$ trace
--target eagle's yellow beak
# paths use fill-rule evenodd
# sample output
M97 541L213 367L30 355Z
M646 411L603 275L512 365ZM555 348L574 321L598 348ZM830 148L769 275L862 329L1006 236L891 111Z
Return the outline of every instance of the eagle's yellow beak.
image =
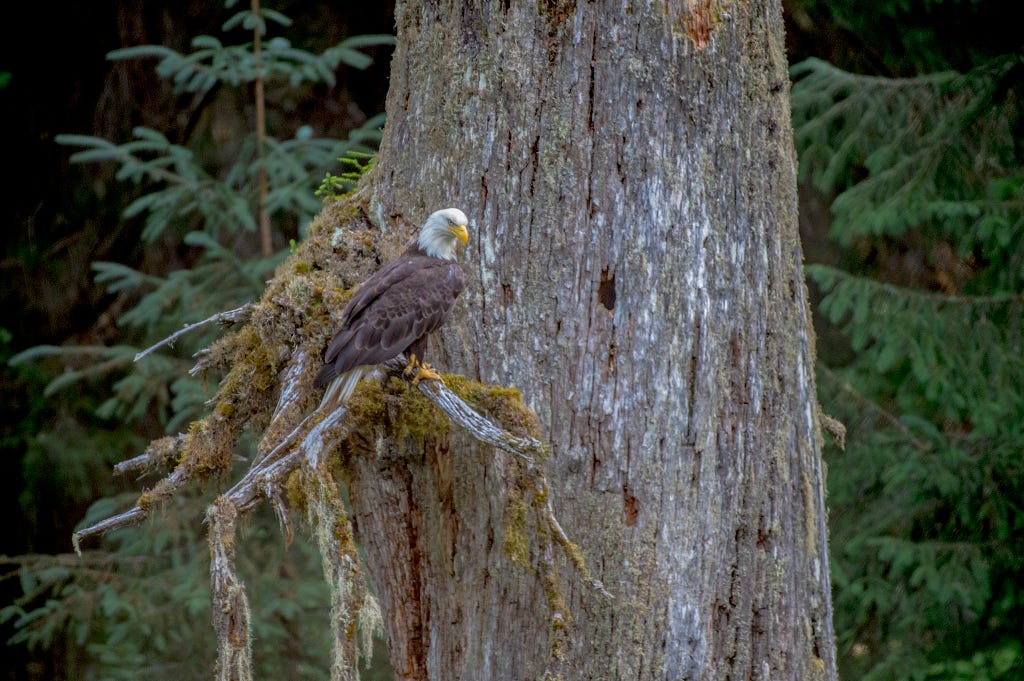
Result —
M466 225L461 225L457 226L452 226L448 228L450 232L456 236L462 243L465 246L468 242L468 230Z

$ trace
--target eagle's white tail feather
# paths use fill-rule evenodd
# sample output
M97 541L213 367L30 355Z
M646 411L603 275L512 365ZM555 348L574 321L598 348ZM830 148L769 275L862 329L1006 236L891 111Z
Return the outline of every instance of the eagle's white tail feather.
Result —
M360 380L368 375L372 372L373 368L366 366L357 366L348 372L337 377L328 385L321 402L321 407L331 402L336 406L341 406L346 404L353 393Z

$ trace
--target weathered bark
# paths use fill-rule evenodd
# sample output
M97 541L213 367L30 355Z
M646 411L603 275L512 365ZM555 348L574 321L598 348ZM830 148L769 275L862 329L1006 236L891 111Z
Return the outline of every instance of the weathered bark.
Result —
M378 455L352 461L350 487L358 537L366 549L367 571L381 600L397 679L534 679L560 673L564 678L835 679L819 431L812 368L812 344L797 232L794 155L789 125L788 88L779 2L719 3L453 2L400 2L385 142L373 181L373 211L381 223L416 222L432 210L454 204L470 215L469 283L443 339L439 367L490 382L518 385L541 418L554 454L548 466L554 507L594 573L616 598L607 600L567 568L552 576L550 546L536 539L524 548L515 531L529 507L513 457L486 452L457 435L411 454L401 443L379 443Z

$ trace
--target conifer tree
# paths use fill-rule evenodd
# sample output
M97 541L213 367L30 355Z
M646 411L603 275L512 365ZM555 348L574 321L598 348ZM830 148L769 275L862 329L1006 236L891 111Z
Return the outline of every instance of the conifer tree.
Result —
M989 59L972 70L898 78L857 75L812 58L793 68L793 117L803 179L833 198L830 237L839 248L835 261L807 266L808 273L824 294L819 311L846 334L847 350L823 347L818 372L824 408L847 424L847 451L832 457L829 473L837 634L844 677L870 679L1024 679L1020 622L1024 621L1024 522L1019 501L1024 495L1020 453L1024 448L1024 162L1022 99L1024 60L1015 54Z

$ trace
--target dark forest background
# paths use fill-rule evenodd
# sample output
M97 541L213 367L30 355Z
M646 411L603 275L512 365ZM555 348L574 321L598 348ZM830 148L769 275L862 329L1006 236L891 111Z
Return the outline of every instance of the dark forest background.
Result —
M793 118L801 164L801 228L818 333L818 382L824 411L846 424L845 450L832 435L827 450L835 607L844 679L1024 679L1024 309L1024 143L1022 38L1013 3L990 0L794 0L784 3L793 80ZM224 79L189 89L156 72L156 58L109 60L110 51L149 43L189 54L197 35L245 45L252 33L223 26L241 7L196 0L189 2L16 3L0 22L0 148L3 152L0 315L0 517L7 519L0 534L0 639L9 640L0 669L5 679L150 678L160 674L202 679L212 666L205 540L193 505L172 503L154 524L116 534L78 559L71 555L70 535L85 517L101 518L154 480L112 476L111 465L138 454L151 439L174 433L201 407L209 386L182 377L209 334L134 366L131 355L179 327L255 297L276 256L260 252L252 141L256 100L251 81ZM328 191L344 191L346 175L365 163L384 107L391 47L378 39L356 40L327 77L292 70L266 82L267 128L277 144L270 157L274 252L285 253L319 200L313 195L326 171L338 181ZM256 624L261 675L276 678L321 678L328 663L321 622L328 605L314 550L301 540L284 549L271 516L248 526L246 541L265 548L246 580L268 606ZM293 23L268 25L267 34L316 56L352 37L391 34L393 3L267 2ZM138 158L177 157L173 178L121 161L72 163L71 157L101 138L116 147L149 139ZM366 678L389 678L379 654ZM195 206L166 189L189 186ZM163 137L139 138L139 125Z

